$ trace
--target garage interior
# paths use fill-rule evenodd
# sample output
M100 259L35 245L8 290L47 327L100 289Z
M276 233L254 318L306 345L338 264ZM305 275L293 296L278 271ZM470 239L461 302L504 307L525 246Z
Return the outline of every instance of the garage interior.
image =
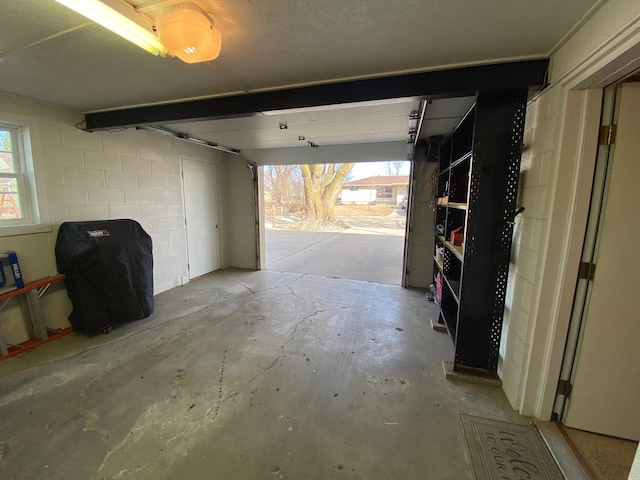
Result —
M57 274L54 246L61 222L129 218L137 220L153 239L155 313L146 319L119 325L108 335L90 337L75 332L0 362L0 468L10 478L315 478L475 478L459 417L464 413L524 425L536 420L566 478L606 478L581 462L550 420L567 420L557 408L562 366L586 226L605 88L640 68L640 5L631 0L542 1L520 6L498 0L461 6L429 2L321 2L272 3L196 1L213 16L223 40L220 56L211 62L187 64L176 58L152 55L54 1L0 1L0 128L13 128L22 135L30 219L23 223L0 222L0 252L17 251L26 281ZM481 90L529 89L518 202L526 211L516 219L498 370L501 388L445 379L441 364L454 354L450 338L429 325L439 312L421 291L433 276L432 212L410 196L403 287L264 271L264 226L258 219L258 166L276 162L305 163L412 159L414 187L430 176L434 164L425 161L425 146L431 137L450 134ZM47 329L67 330L72 306L60 282L41 298ZM16 300L0 313L2 339L20 345L31 337L24 312ZM150 0L107 1L150 19L175 2ZM189 205L205 204L218 215L215 222L189 223ZM306 145L278 125L297 123L314 146ZM627 353L616 366L635 378L638 363ZM616 478L625 478L635 455L635 442L628 449ZM636 402L635 382L622 382L617 397ZM187 189L184 173L189 171L200 188ZM640 462L637 458L628 478L639 478ZM632 427L635 416L619 411ZM622 317L629 337L635 327ZM312 130L321 121L328 135ZM635 433L615 434L637 442ZM212 273L201 278L197 265ZM190 245L201 234L208 240Z

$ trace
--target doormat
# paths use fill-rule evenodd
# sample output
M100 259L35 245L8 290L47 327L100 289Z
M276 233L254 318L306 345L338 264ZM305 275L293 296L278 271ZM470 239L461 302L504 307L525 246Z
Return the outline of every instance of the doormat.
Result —
M521 479L538 480L565 480L542 438L534 425L521 425L488 419L465 414L460 414L466 441L476 480L517 480Z

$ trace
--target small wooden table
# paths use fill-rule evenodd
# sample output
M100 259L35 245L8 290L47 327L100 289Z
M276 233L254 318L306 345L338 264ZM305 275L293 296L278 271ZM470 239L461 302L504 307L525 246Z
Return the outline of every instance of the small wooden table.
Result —
M25 287L0 294L0 312L5 308L8 303L13 297L20 296L21 301L25 303L27 307L26 311L27 319L30 324L31 334L36 340L47 340L48 334L40 302L40 299L52 284L63 279L65 275L56 275L54 276L46 277L26 283ZM8 347L2 336L0 330L0 355L4 356L8 354Z

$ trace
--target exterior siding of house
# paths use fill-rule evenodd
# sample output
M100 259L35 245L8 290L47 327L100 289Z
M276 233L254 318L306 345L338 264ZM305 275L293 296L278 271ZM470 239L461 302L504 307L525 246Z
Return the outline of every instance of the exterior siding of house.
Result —
M351 190L350 187L343 187L341 200L343 204L355 203L358 204L369 204L376 201L376 190L374 189L359 186L356 190Z
M392 197L391 201L398 205L402 203L403 198L408 194L408 186L406 185L394 185L393 188L392 193Z
M350 203L365 204L377 203L380 204L397 205L401 204L403 197L407 195L408 189L409 177L405 176L375 176L345 183L342 188L341 197L341 201L346 204Z
M342 203L348 204L346 203L369 204L374 202L381 204L397 205L401 203L403 198L407 193L407 186L401 185L392 185L391 194L388 198L382 198L378 196L376 188L370 188L361 186L357 186L357 190L353 190L349 187L343 187L341 195Z

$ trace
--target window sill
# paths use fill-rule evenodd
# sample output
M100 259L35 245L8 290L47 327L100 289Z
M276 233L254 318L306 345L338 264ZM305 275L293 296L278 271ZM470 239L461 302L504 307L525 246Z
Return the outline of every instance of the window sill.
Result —
M48 233L52 231L51 224L38 224L36 225L22 225L4 226L0 226L0 237L14 236L35 234L42 233Z

